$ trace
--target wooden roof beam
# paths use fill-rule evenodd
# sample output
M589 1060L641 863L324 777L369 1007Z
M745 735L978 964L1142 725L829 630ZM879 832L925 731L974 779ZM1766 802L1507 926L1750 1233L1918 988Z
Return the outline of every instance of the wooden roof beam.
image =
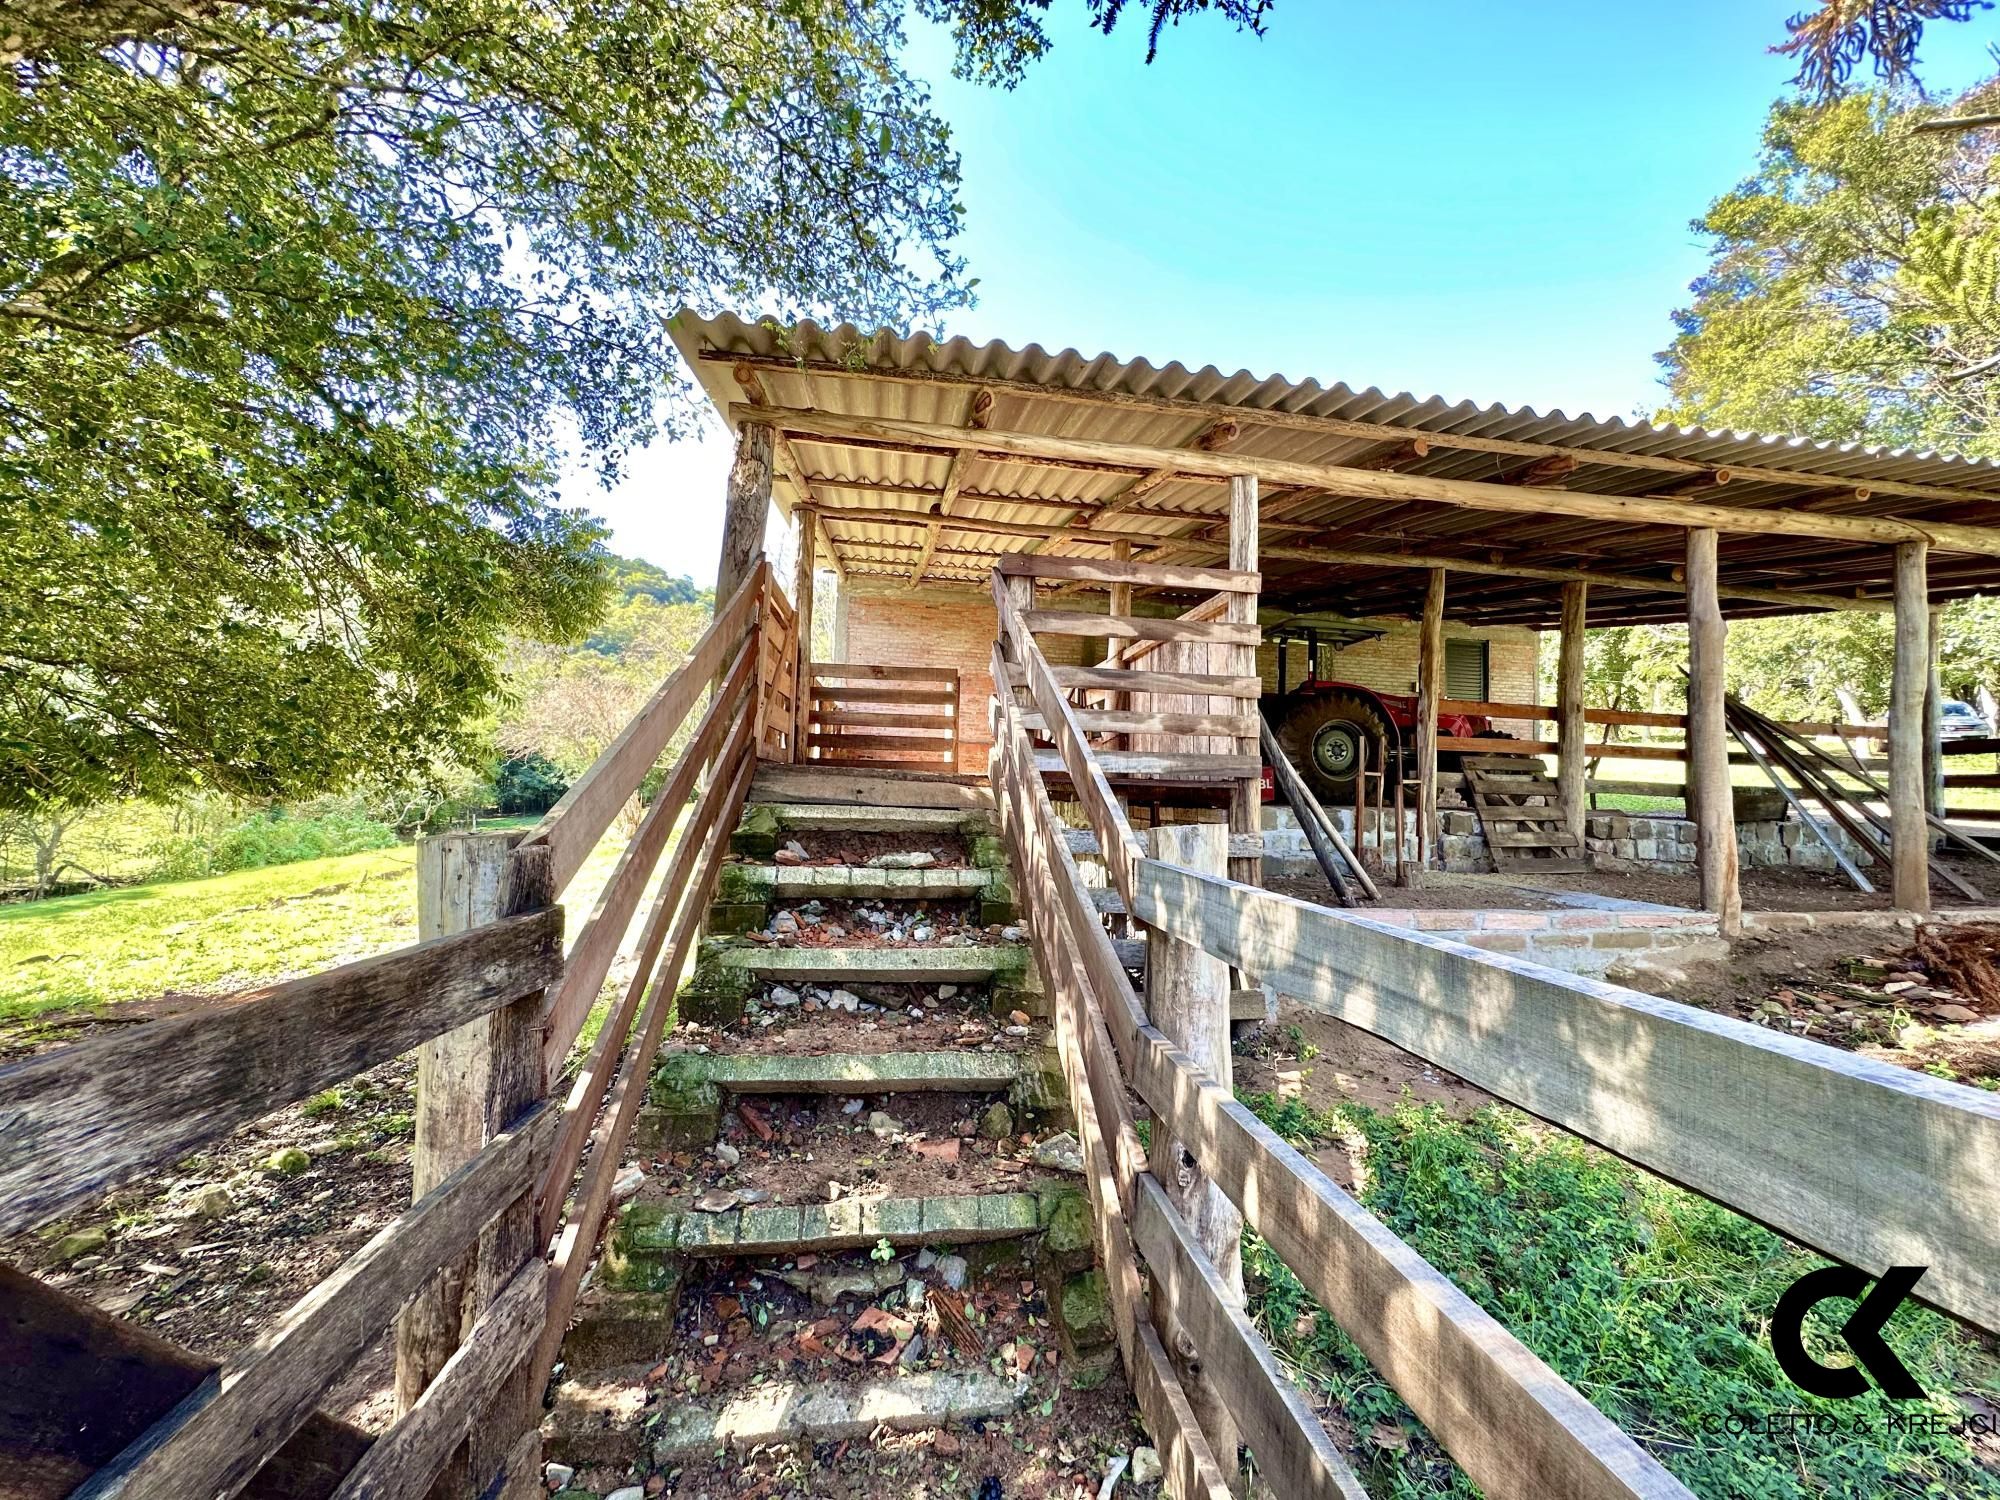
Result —
M936 509L940 517L949 517L960 496L966 468L974 456L972 449L960 448L952 455L944 485ZM974 394L966 420L968 430L976 431L985 429L989 425L995 397L990 390L980 389ZM930 528L921 553L911 571L909 584L912 589L920 583L936 550L942 527L934 523Z
M1438 447L1530 458L1568 454L1585 464L1648 470L1691 477L1712 473L1714 464L1661 454L1572 446L1501 438L1187 399L1091 390L925 369L852 368L833 361L803 361L779 355L738 355L720 351L702 351L700 360L751 362L792 371L822 372L847 379L871 379L893 383L986 385L1023 398L1149 411L1227 417L1249 426L1272 427L1393 442L1418 437ZM1843 475L1731 463L1731 474L1739 480L1793 485L1820 490L1846 483L1863 483L1879 495L1934 500L2000 502L2000 476L1992 489L1955 488L1872 477L1850 481Z
M1262 547L1259 555L1273 560L1418 570L1437 568L1474 575L1593 583L1614 590L1684 592L1684 584L1677 579L1613 573L1598 570L1546 567L1510 562L1496 563L1445 555L1377 552L1280 544ZM1168 541L1166 549L1214 558L1227 556L1227 546L1194 539L1164 539L1137 533L1088 528L1066 528L955 515L941 522L946 530L1044 540L1052 537L1109 548L1119 543ZM1887 603L1813 592L1725 586L1723 594L1794 608L1887 610ZM932 513L878 508L820 507L818 513L828 521L927 529L934 519Z
M1512 486L1411 474L1389 474L1240 453L1214 454L1015 431L973 432L940 424L768 407L732 407L731 420L764 422L787 432L860 438L904 445L914 451L971 449L1029 465L1048 458L1130 467L1148 472L1158 467L1223 480L1240 473L1273 484L1323 487L1334 492L1516 514L1555 514L1620 523L1882 543L1925 541L1940 549L2000 557L2000 528L1895 518L1830 515L1773 508L1730 507L1685 500L1553 490L1526 492Z
M773 453L777 473L791 484L798 502L810 506L820 503L810 477L784 432L774 432ZM755 367L745 362L739 362L731 371L740 388L757 403L764 404L767 400L762 382ZM837 577L845 579L844 563L831 537L825 539L828 558Z

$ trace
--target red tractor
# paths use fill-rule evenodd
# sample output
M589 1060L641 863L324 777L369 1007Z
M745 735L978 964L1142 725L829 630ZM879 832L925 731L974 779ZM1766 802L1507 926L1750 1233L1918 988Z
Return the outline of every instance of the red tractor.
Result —
M1263 700L1263 710L1282 749L1322 802L1351 804L1365 742L1367 767L1372 773L1387 765L1396 776L1413 775L1417 702L1415 696L1380 693L1359 684L1321 676L1320 653L1323 646L1336 650L1382 635L1382 631L1340 623L1299 619L1285 622L1266 632L1266 639L1278 646L1277 694ZM1439 736L1494 735L1492 721L1481 715L1440 715ZM1307 661L1305 680L1288 685L1289 645L1303 642ZM1440 766L1455 766L1456 756L1440 755Z

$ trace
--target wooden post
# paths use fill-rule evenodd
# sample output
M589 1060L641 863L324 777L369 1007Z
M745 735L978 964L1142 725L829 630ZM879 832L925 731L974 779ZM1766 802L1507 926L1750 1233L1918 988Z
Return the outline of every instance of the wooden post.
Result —
M798 553L794 581L793 598L797 611L793 726L791 740L791 760L796 763L807 759L806 747L811 711L809 672L813 656L813 617L815 598L815 564L818 525L815 513L801 506L797 511Z
M418 1050L412 1200L421 1199L547 1093L541 1052L547 992L536 992L426 1044ZM478 1247L414 1298L397 1321L396 1415L405 1414L458 1347L462 1335L526 1262L536 1256L532 1187L482 1233ZM544 845L514 851L521 832L449 833L418 843L419 940L462 931L551 904L550 850ZM483 1420L471 1427L467 1477L476 1493L506 1464L539 1405L525 1366L498 1391Z
M1928 858L1930 832L1924 817L1925 787L1925 684L1929 664L1928 632L1927 543L1906 541L1895 547L1894 592L1894 655L1891 702L1888 719L1892 881L1894 904L1898 910L1921 913L1930 910Z
M1157 928L1147 927L1146 1009L1153 1024L1226 1090L1232 1087L1229 1011L1230 972L1226 962ZM1181 1140L1171 1139L1156 1120L1148 1165L1240 1307L1244 1301L1241 1256L1242 1216ZM1240 1491L1239 1432L1225 1395L1204 1374L1200 1359L1177 1315L1155 1287L1153 1315L1206 1438L1232 1488ZM1222 874L1228 861L1226 831L1222 825L1193 823L1161 825L1146 833L1154 859L1213 875Z
M1564 820L1579 842L1579 852L1586 833L1584 677L1584 656L1588 584L1573 582L1563 585L1557 681L1558 801Z
M1229 567L1241 571L1257 571L1259 564L1259 486L1255 477L1239 476L1230 481ZM1229 812L1229 832L1254 837L1261 833L1262 777L1254 775L1238 783L1232 790ZM1225 621L1251 625L1257 622L1259 595L1232 591L1225 600ZM1226 870L1232 880L1254 885L1262 885L1262 857L1249 855L1229 858ZM1236 646L1225 649L1233 659L1227 669L1236 675L1255 676L1259 673L1256 647ZM1238 739L1235 753L1255 758L1261 753L1257 736ZM1235 711L1237 704L1231 702L1221 705L1227 711ZM1356 844L1361 839L1357 825ZM1253 701L1250 712L1258 711Z
M1446 571L1435 567L1428 572L1419 639L1416 743L1420 844L1426 864L1442 864L1438 808L1438 760L1436 746L1439 702L1443 695L1443 623Z
M1942 746L1942 716L1941 657L1942 609L1933 605L1928 611L1926 644L1927 656L1924 717L1925 721L1924 762L1926 788L1926 807L1931 814L1941 818L1945 815L1944 758Z
M725 515L715 594L718 605L733 596L763 550L772 486L774 433L771 425L747 421L740 429L736 453L727 485Z
M1133 590L1129 583L1113 583L1109 589L1108 611L1111 616L1129 616L1132 612ZM1120 540L1112 544L1113 561L1125 562L1131 559L1133 549L1130 540ZM1121 692L1113 695L1110 706L1117 711L1129 711L1133 704L1133 694ZM1126 750L1131 748L1132 738L1127 734L1121 734L1112 741L1116 749ZM1107 640L1106 658L1120 643L1114 640Z
M1717 589L1718 535L1713 529L1697 528L1688 531L1686 577L1689 615L1689 678L1687 708L1687 799L1695 824L1701 894L1704 909L1717 913L1722 934L1735 937L1742 925L1736 834L1728 758L1728 734L1724 712L1725 687L1724 666L1725 629Z

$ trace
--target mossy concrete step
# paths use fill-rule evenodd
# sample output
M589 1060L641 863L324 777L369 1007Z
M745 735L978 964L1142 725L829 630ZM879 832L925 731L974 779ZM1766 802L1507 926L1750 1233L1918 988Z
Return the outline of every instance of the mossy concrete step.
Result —
M1020 945L989 946L880 948L868 947L780 947L746 945L725 947L716 958L720 968L783 983L969 983L1020 984L1030 964L1028 950Z
M625 1208L606 1259L613 1283L625 1284L641 1263L662 1256L730 1256L826 1253L872 1246L885 1239L896 1246L951 1245L1030 1236L1041 1232L1059 1211L1064 1192L1052 1190L1043 1193L966 1194L916 1198L850 1199L828 1204L747 1207L714 1214L640 1202ZM649 1287L659 1277L647 1273L641 1283Z
M675 1401L655 1427L652 1453L655 1464L664 1465L729 1449L744 1451L763 1445L860 1440L880 1429L913 1433L1015 1412L1030 1384L1024 1375L1004 1376L982 1370L965 1372L932 1371L853 1382L770 1382L710 1402Z
M1008 1091L1024 1069L1016 1054L1007 1052L935 1051L886 1054L831 1054L817 1057L776 1054L671 1054L661 1059L653 1074L660 1087L686 1089L705 1084L737 1094L870 1095L915 1092L971 1093Z
M933 837L956 833L971 836L988 835L994 832L990 816L983 811L938 807L908 807L800 803L752 804L752 810L767 808L780 829L788 833L849 833L918 834Z
M992 870L976 868L930 868L914 870L883 869L866 866L770 866L736 866L746 887L767 887L771 898L783 901L812 899L909 900L951 900L981 897L994 882Z

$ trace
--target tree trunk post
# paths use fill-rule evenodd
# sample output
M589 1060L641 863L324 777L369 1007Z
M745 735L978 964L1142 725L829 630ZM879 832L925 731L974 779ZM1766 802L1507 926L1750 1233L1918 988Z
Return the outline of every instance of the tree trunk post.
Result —
M418 1201L546 1095L542 1047L546 1018L547 992L536 992L419 1047L412 1200ZM403 1311L396 1328L395 1402L398 1416L406 1413L458 1347L464 1332L540 1247L535 1242L533 1189L500 1214L458 1265L443 1270ZM446 833L418 843L419 940L455 933L552 904L550 853L544 846L515 851L519 831L477 834ZM458 1461L476 1492L501 1470L524 1432L534 1426L538 1404L526 1364L498 1391Z
M717 609L723 606L750 573L756 558L763 550L772 490L774 430L767 423L749 422L742 425L727 486L725 515L715 594Z
M1230 973L1225 962L1158 929L1147 928L1146 1009L1151 1022L1226 1090L1232 1088L1229 1012ZM1180 1141L1170 1139L1156 1121L1148 1166L1241 1306L1243 1297L1240 1213ZM1198 1351L1156 1286L1153 1315L1202 1428L1225 1476L1240 1494L1240 1433L1225 1397L1203 1370ZM1164 824L1147 832L1152 855L1163 862L1219 876L1227 864L1226 828L1216 823Z
M1563 585L1557 681L1558 801L1565 822L1582 846L1586 831L1586 784L1584 689L1585 645L1588 584L1574 581Z
M1259 486L1255 477L1237 476L1230 483L1229 568L1252 573L1259 568ZM1229 832L1253 838L1261 833L1262 779L1260 774L1243 779L1232 790L1229 811ZM1231 591L1225 603L1227 623L1256 624L1258 615L1259 594ZM1250 885L1262 885L1262 861L1260 856L1229 857L1226 870L1231 879ZM1257 649L1250 646L1223 647L1230 657L1226 670L1234 675L1257 676L1258 670ZM1235 753L1258 759L1261 754L1259 737L1253 735L1237 739ZM1230 701L1218 706L1232 712L1238 705ZM1362 838L1357 824L1355 843L1358 847Z
M1689 622L1689 672L1687 710L1687 797L1695 825L1702 907L1717 914L1721 934L1734 937L1742 928L1736 832L1727 747L1724 660L1726 634L1717 592L1718 534L1714 529L1696 528L1688 531L1686 575Z
M1445 569L1435 568L1428 571L1418 647L1416 750L1417 760L1419 838L1425 866L1442 866L1439 830L1437 727L1443 687L1443 625L1446 579Z
M1892 882L1895 908L1919 914L1930 910L1929 873L1929 828L1925 818L1925 700L1930 654L1927 642L1929 619L1926 542L1907 542L1896 545L1894 577L1894 657L1888 731Z
M818 527L816 513L802 507L797 511L798 553L795 571L793 597L797 612L793 716L790 759L795 763L804 762L808 757L807 739L811 714L810 672L813 656L813 616L815 604L815 568Z

